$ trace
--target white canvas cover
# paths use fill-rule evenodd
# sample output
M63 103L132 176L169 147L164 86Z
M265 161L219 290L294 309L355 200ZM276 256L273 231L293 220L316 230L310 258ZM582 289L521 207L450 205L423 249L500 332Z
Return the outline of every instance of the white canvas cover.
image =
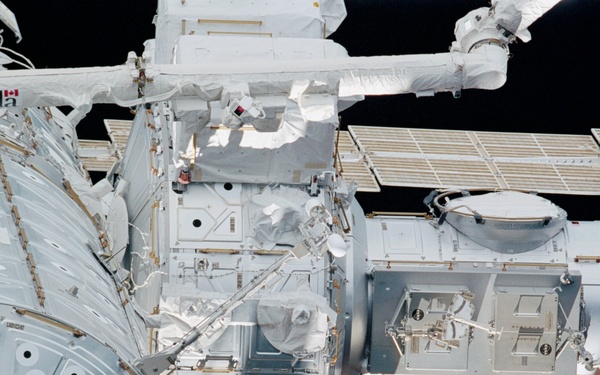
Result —
M307 213L303 207L310 198L308 194L300 190L283 186L273 189L267 186L261 193L251 197L247 205L249 209L249 217L252 229L251 236L252 243L262 249L271 249L277 244L282 244L295 245L304 238L298 228L299 224L305 222L307 218Z
M160 328L158 342L166 348L179 340L193 328L200 323L211 313L227 300L226 296L213 293L209 293L203 296L193 295L191 293L188 295L170 295L162 297L160 307ZM231 321L231 314L229 314L222 319L219 324L216 324L191 345L191 349L199 350L207 347L214 343L223 333Z
M217 3L207 0L199 0L182 2L181 0L167 0L159 2L158 13L156 20L156 61L160 63L170 63L176 39L180 36L189 34L218 36L231 33L250 36L306 38L321 38L333 32L345 17L346 13L343 0L325 0L322 5L319 1L273 1L263 0L227 2L221 1ZM261 23L253 23L247 21L256 21Z
M535 21L557 4L561 0L496 0L491 3L495 6L496 19L510 20L515 25L515 29L511 31L524 42L531 41L531 36L527 28Z
M263 296L260 301L257 310L258 322L265 336L274 347L281 351L301 358L307 355L324 349L329 328L333 327L337 314L328 306L327 301L324 297L308 291L299 291L291 293L274 293Z
M17 38L17 42L20 42L22 38L16 18L14 14L7 6L0 2L0 22L4 23L8 27L14 32Z
M274 182L294 184L308 183L311 175L320 175L323 171L330 170L333 163L333 139L337 125L337 116L332 116L318 122L304 120L297 102L288 99L282 127L276 132L258 132L253 129L238 131L207 126L197 134L197 154L192 172L192 181L213 182L232 182L269 183Z

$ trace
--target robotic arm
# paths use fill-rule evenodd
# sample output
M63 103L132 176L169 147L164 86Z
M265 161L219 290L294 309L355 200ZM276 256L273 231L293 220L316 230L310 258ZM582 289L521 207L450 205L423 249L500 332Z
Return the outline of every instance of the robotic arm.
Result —
M455 32L457 40L452 44L450 53L427 55L353 57L329 59L266 61L255 67L239 61L227 64L185 65L153 65L147 56L137 57L131 52L125 66L94 68L34 70L22 71L16 70L0 72L0 92L19 92L19 101L2 101L4 106L19 102L22 107L70 105L84 115L93 103L112 103L129 107L141 104L184 97L198 97L205 101L219 100L229 82L246 82L252 95L254 87L261 91L289 95L294 82L304 81L307 77L326 84L330 93L343 97L358 95L388 95L410 93L426 96L439 92L452 92L458 97L462 88L497 89L505 83L508 56L507 45L517 37L529 41L528 26L559 0L498 0L489 8L481 8L471 12L457 22ZM260 106L250 97L243 96L229 102L227 109L231 127L239 126L246 121L263 116Z

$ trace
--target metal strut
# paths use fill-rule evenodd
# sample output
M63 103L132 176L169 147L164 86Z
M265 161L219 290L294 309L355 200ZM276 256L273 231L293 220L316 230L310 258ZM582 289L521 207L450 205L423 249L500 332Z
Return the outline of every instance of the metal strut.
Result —
M288 253L284 255L262 272L209 315L176 343L172 346L160 352L143 357L135 362L135 367L146 375L160 374L170 366L175 364L178 355L187 347L199 339L210 328L217 324L221 324L220 320L250 296L260 289L283 268L288 261L292 259L298 259L310 253L305 250L305 246L301 243Z

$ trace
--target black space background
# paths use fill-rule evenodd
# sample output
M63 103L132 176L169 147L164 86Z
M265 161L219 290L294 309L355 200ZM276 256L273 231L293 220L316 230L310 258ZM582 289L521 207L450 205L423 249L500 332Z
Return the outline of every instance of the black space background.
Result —
M600 0L564 0L530 27L532 42L510 45L514 56L509 62L508 81L504 87L496 91L464 90L460 99L454 99L451 94L439 94L432 98L416 98L412 95L371 97L342 113L343 125L351 124L494 131L539 132L590 135L590 128L599 127L600 105L598 91L600 84ZM154 27L151 23L156 7L156 1L129 0L109 1L45 1L3 0L5 4L16 14L24 40L18 45L8 29L3 34L6 46L28 56L38 68L105 66L123 64L129 50L141 54L144 40L154 37ZM472 9L489 5L486 0L412 0L408 1L376 0L346 0L348 18L331 38L348 49L350 56L428 53L446 52L453 39L454 22ZM422 199L429 191L425 189L385 188L380 194L358 194L365 210L423 211ZM102 118L131 119L128 109L96 104L93 111L77 126L81 138L104 138ZM547 196L567 210L571 219L586 220L600 219L600 197Z

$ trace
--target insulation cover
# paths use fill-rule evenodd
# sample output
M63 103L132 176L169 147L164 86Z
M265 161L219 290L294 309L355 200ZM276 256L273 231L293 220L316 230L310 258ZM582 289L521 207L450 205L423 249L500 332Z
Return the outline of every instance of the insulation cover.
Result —
M304 291L292 293L275 293L263 296L258 304L258 322L265 336L274 347L285 353L292 354L297 357L303 357L307 355L324 349L328 330L336 319L336 313L330 309L325 298L313 293Z

